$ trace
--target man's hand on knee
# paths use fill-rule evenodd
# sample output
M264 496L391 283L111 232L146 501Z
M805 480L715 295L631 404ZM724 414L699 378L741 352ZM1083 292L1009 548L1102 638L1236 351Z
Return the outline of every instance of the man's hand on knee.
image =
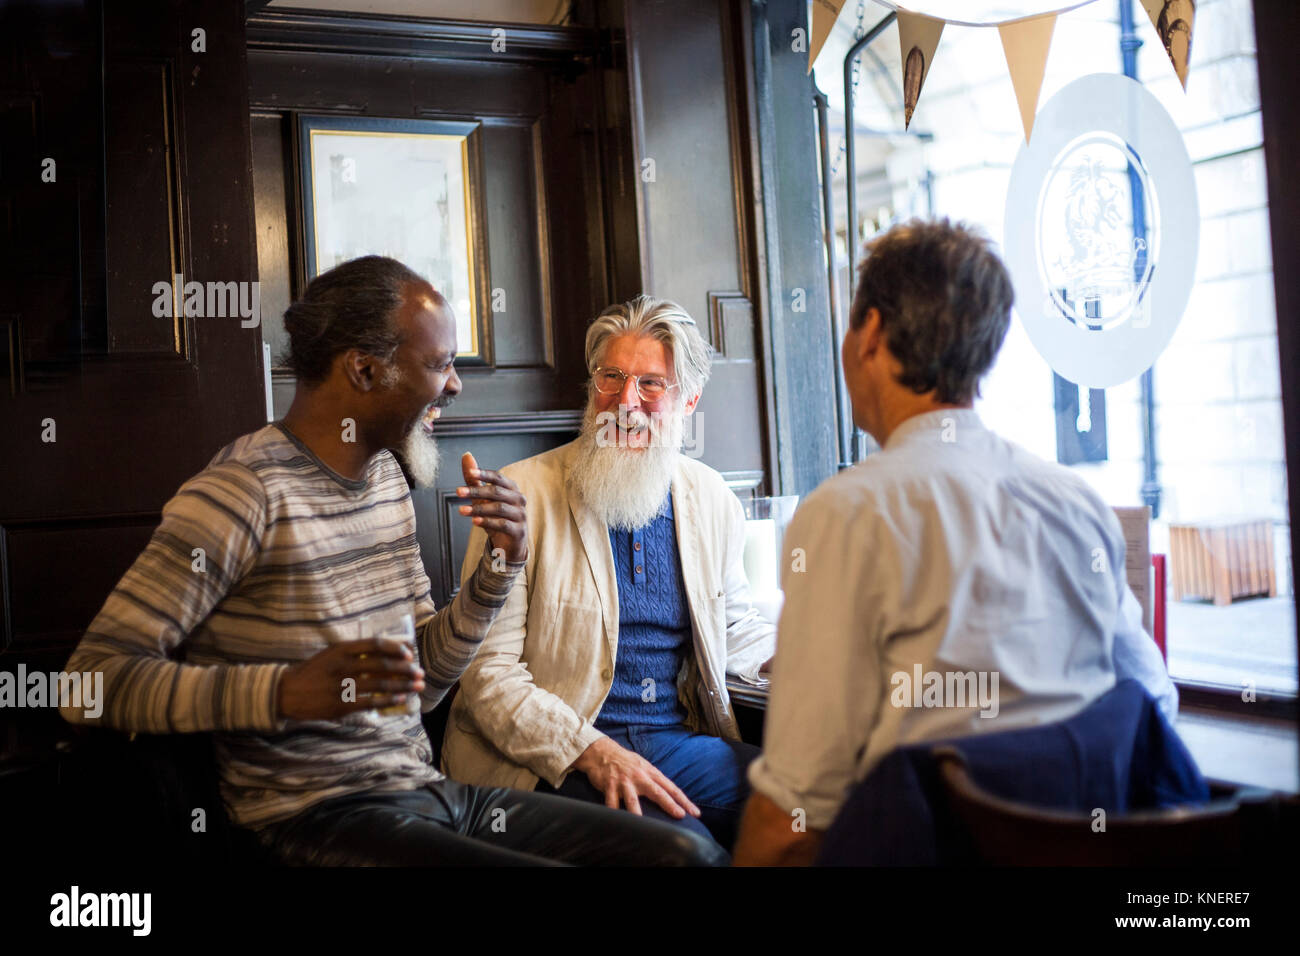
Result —
M636 814L641 815L639 797L646 796L677 820L689 813L698 818L700 811L677 786L651 763L635 753L621 746L608 737L602 737L590 745L574 763L573 768L584 773L594 787L604 793L607 807L617 809L622 806Z

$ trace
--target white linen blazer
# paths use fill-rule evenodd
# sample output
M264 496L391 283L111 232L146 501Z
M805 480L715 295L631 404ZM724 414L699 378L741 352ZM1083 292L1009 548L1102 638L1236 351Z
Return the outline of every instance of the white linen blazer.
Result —
M566 479L576 442L503 468L525 496L528 525L528 560L473 662L461 676L460 691L452 706L443 747L443 769L452 779L471 784L533 790L539 777L558 788L576 758L602 734L592 725L612 686L619 630L618 590L608 528L569 492ZM691 619L694 654L688 654L677 688L689 725L698 732L740 739L724 679L728 672L752 678L775 651L775 626L753 609L743 563L745 534L742 505L717 471L682 455L671 487L678 547ZM461 583L473 572L484 545L484 531L472 530Z

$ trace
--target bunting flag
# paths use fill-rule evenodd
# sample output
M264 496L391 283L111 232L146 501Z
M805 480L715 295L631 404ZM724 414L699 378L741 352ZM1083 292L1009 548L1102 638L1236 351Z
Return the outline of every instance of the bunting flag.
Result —
M1095 0L1057 0L1056 9L1013 20L996 20L998 11L1005 15L1006 6L985 2L969 14L966 6L958 7L956 0L919 0L874 0L878 4L896 12L900 47L904 100L905 129L909 127L946 23L975 27L998 27L1027 142L1031 137L1046 66L1046 62L1057 19L1061 13L1099 2ZM1186 89L1196 5L1195 0L1141 0L1162 42L1185 91ZM847 0L810 0L812 15L807 57L809 73L826 43ZM914 12L915 7L954 12L946 17ZM979 18L958 20L956 15Z
M1050 15L999 24L999 31L1010 75L1020 111L1026 144L1030 139L1045 71L1046 63L1057 15Z
M1195 0L1140 0L1155 28L1182 85L1186 91L1195 15Z
M900 11L897 18L903 74L905 129L908 128L925 80L927 76L944 27L944 21Z
M808 65L807 72L811 73L815 61L831 32L846 0L812 0L812 22L808 55Z

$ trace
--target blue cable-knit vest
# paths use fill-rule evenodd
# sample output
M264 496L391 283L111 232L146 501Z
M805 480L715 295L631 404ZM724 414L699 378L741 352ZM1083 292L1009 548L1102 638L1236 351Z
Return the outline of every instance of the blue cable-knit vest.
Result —
M657 516L649 525L634 531L609 530L615 564L619 606L619 631L613 685L594 723L598 729L608 730L631 725L671 725L683 722L685 715L678 706L676 682L684 654L690 652L691 624L675 533L671 493Z

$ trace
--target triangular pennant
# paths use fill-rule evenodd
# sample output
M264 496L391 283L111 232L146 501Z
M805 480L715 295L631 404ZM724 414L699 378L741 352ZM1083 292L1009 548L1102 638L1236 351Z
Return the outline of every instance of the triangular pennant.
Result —
M900 11L897 16L903 72L905 128L908 127L934 56L935 51L944 27L944 21Z
M846 0L812 0L812 11L811 41L808 48L808 67L807 72L811 73L815 61L831 32Z
M1196 6L1194 0L1141 0L1155 28L1185 91L1186 90Z
M1051 40L1057 16L1053 15L1016 21L999 25L999 31L1013 86L1021 114L1026 144L1030 139Z

